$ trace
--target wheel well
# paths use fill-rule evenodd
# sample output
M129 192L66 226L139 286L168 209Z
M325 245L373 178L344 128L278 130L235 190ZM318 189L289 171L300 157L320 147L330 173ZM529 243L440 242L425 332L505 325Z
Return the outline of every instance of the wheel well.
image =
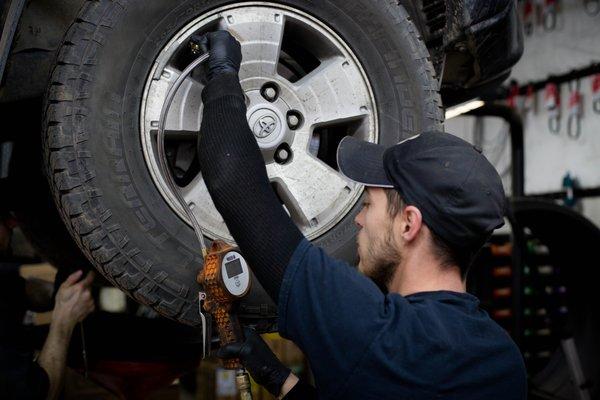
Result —
M84 0L37 0L26 4L22 12L13 40L0 87L0 103L10 102L42 96L46 88L47 80L58 48L68 28L75 20ZM439 74L439 63L434 55L440 53L441 30L430 26L432 20L445 19L445 0L429 0L416 2L401 0L426 43L434 59L434 63Z
M84 0L39 0L28 2L23 9L12 41L0 88L0 103L5 103L34 98L42 96L46 88L50 71L58 49L69 26L74 22Z

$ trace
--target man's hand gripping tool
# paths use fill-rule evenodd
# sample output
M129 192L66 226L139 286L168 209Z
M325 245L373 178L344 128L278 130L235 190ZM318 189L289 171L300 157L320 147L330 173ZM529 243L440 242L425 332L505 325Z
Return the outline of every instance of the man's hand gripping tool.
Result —
M235 302L245 296L250 289L250 271L246 262L237 249L221 241L214 241L204 260L204 269L199 272L197 280L203 286L205 293L202 308L212 316L217 328L221 346L237 342L243 339L243 332L237 317L232 311ZM237 385L242 399L251 399L250 384L249 376L238 359L223 360L224 367L228 369L235 369Z

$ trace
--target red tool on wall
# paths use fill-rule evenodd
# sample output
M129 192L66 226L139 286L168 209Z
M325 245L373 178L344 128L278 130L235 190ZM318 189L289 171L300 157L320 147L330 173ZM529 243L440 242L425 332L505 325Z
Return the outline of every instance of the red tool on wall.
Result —
M595 74L592 78L592 108L594 112L600 114L600 72L599 74Z
M533 33L534 23L534 8L532 0L526 0L523 5L523 22L524 32L528 37Z
M523 104L523 112L525 113L532 112L536 113L536 106L535 102L536 98L534 88L532 84L528 84L530 85L527 85L525 97Z
M550 132L554 133L558 133L560 129L560 95L558 85L550 82L546 84L544 93L545 107L548 113L548 124Z
M568 136L572 139L578 139L581 134L582 101L582 97L580 91L580 84L579 79L569 82L569 92L568 109L567 132Z
M507 104L509 107L517 109L518 107L519 86L517 82L515 81L511 81L510 86L508 92L507 100Z

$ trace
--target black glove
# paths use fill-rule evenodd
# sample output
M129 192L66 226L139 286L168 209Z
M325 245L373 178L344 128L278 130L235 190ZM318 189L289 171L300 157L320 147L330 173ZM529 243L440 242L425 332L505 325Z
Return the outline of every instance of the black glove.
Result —
M241 362L256 382L267 389L273 396L278 396L284 383L292 371L283 365L276 357L263 340L254 330L245 328L244 331L246 338L244 342L231 344L220 348L217 353L217 357L226 359L235 358L239 358Z
M240 43L227 31L222 30L210 32L202 36L199 43L210 52L208 63L208 70L207 75L208 80L217 75L223 73L238 73L239 71L242 58Z

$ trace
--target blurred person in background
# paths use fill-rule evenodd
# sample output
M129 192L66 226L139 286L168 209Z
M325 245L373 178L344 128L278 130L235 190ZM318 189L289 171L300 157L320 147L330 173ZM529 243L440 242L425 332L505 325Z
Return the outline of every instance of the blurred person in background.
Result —
M23 323L26 310L37 312L49 311L52 307L52 284L38 279L23 279L19 273L20 264L6 261L10 256L12 231L16 222L9 215L0 215L0 399L56 399L61 389L66 367L67 352L75 326L94 310L94 303L91 293L91 285L94 278L93 273L88 273L82 280L83 272L79 271L73 273L62 283L56 294L49 332L41 351L36 360L32 347L27 340Z

